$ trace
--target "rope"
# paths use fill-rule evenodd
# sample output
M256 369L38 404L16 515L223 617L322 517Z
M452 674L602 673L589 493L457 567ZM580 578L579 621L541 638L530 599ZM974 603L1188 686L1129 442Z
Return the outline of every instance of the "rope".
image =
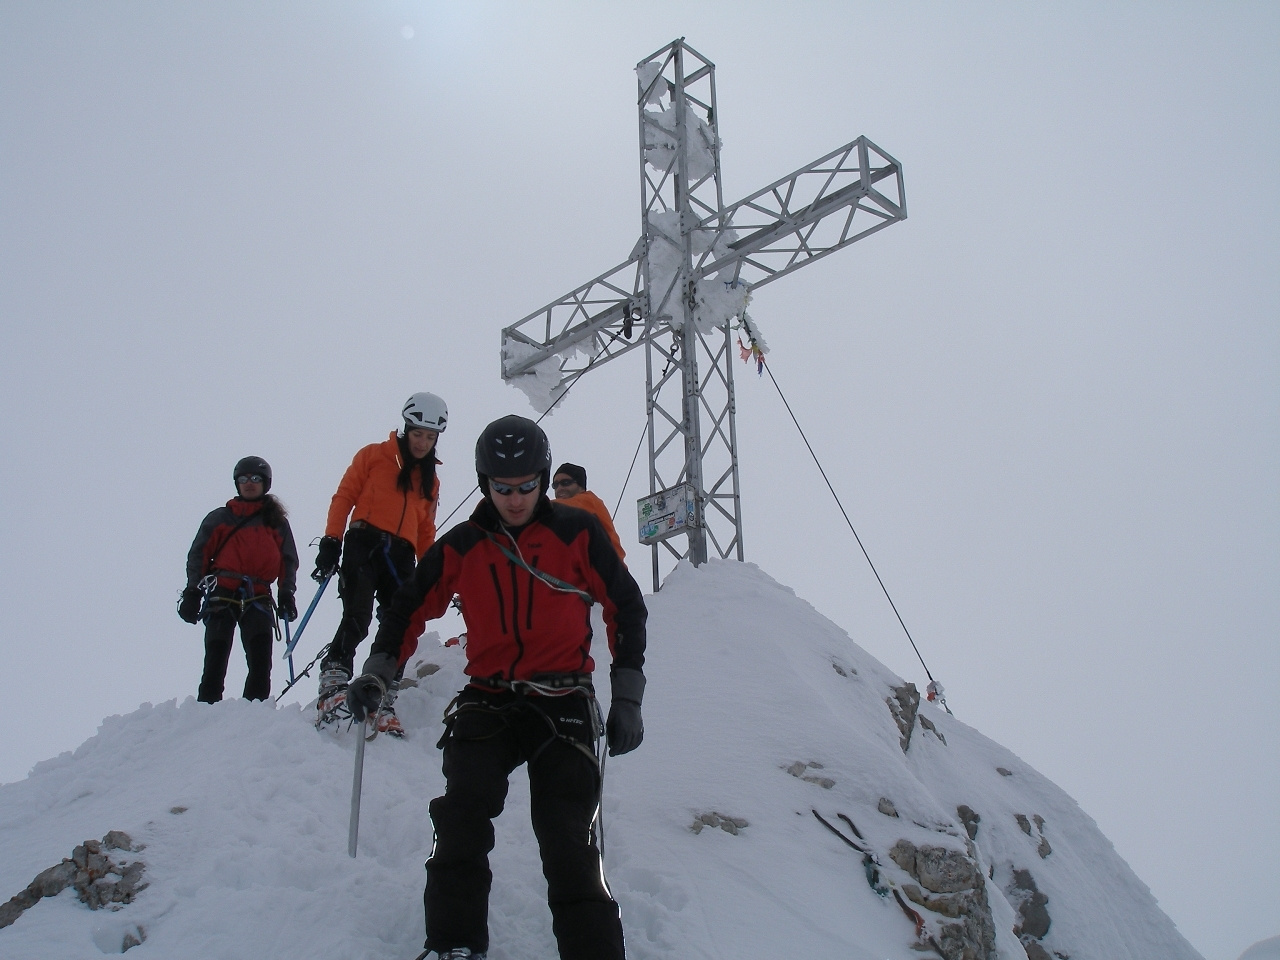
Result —
M932 675L919 649L858 534L798 420L772 372L771 367L767 362L762 362L763 370L767 372L787 411L800 434L823 479L827 486L893 611L897 619L930 681L930 690L948 713L952 713L940 691L941 689Z
M622 486L617 503L611 514L611 519L615 519L631 477L646 435L649 429L647 420L639 440L626 477ZM657 380L662 382L675 359L672 355L667 361Z
M591 359L585 367L576 373L570 383L549 407L535 420L535 424L540 424L564 399L584 374L592 369L596 361L604 354L605 346ZM444 519L438 523L437 528L443 528L449 521L470 499L472 494L479 490L478 485L473 485L471 489ZM611 339L616 340L616 334Z
M617 514L624 496L636 463L645 438L648 432L648 426L647 421L641 433L641 434L627 475L622 486L617 503L611 514L611 519L616 519Z

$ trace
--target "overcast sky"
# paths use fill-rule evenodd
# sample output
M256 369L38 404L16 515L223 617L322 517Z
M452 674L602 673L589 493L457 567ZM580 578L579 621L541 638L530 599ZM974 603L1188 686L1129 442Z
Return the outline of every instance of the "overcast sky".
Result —
M328 500L356 448L386 438L407 395L426 388L447 398L453 416L439 448L446 511L471 488L473 439L489 419L531 408L499 378L499 330L626 258L640 230L634 64L679 35L716 64L726 200L735 200L863 133L903 163L910 219L760 290L750 309L771 345L770 364L955 713L1053 778L1091 814L1206 960L1233 960L1249 943L1280 932L1280 743L1273 712L1280 665L1280 175L1280 7L1270 4L455 3L0 3L0 492L0 654L13 721L0 764L4 782L92 735L101 717L196 692L201 636L173 613L187 549L203 515L233 494L231 466L247 453L268 458L300 544L319 536ZM927 679L768 379L737 368L746 555L842 626L869 652L922 687ZM644 423L644 363L638 351L583 380L547 424L555 457L586 464L594 491L615 504ZM333 632L338 603L327 597L300 648L303 664ZM648 563L626 521L618 524L645 588ZM234 654L229 689L244 681L240 653ZM644 490L633 479L621 516Z

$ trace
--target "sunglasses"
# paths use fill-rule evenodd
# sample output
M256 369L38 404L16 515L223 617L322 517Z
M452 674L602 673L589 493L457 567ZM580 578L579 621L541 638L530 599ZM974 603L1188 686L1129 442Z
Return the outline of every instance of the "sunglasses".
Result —
M563 479L552 481L552 487L557 488L568 487L577 485L577 480L571 479Z
M494 493L502 495L509 495L515 492L526 495L535 491L538 488L540 481L537 477L517 485L506 484L490 479L489 482L490 490Z
M254 483L256 484L264 482L264 477L259 474L253 474L249 475L241 475L236 478L237 485L248 483Z

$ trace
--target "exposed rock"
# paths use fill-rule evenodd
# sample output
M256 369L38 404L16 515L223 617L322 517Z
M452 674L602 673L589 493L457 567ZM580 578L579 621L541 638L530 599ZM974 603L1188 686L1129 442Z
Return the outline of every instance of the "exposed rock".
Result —
M878 811L884 815L894 818L898 818L899 814L896 807L890 799L881 796L878 802L877 807Z
M0 929L9 926L27 909L39 900L39 897L30 892L29 888L12 897L6 904L0 906Z
M922 846L917 849L916 859L917 877L925 888L934 893L949 893L982 887L981 874L974 861L961 851L935 846Z
M936 915L955 921L941 923L933 943L946 960L991 960L995 955L995 928L986 891L985 878L976 861L961 851L935 846L918 846L901 838L890 851L889 856L897 865L917 880L920 884L903 884L901 888L907 898Z
M1043 859L1048 857L1052 852L1052 848L1047 838L1044 834L1044 829L1046 822L1043 817L1037 814L1030 819L1026 815L1018 813L1015 818L1021 830L1028 836L1032 836L1032 821L1033 819L1040 838L1037 848L1038 855Z
M996 770L1001 776L1008 777L1012 776L1012 772L1007 769L1003 767L997 767Z
M978 825L981 820L980 815L967 805L962 804L957 807L957 815L967 834L970 840L975 840L978 830Z
M174 806L168 811L172 814L177 815L187 812L188 808L184 806Z
M1053 958L1043 947L1039 942L1033 939L1023 940L1022 944L1027 956L1028 960L1053 960Z
M103 848L109 850L117 849L128 852L141 851L146 846L141 844L135 846L130 836L126 832L113 830L108 832L103 838L102 843Z
M908 682L900 686L891 688L893 696L885 699L900 733L900 745L904 753L908 750L920 700L919 692L913 683Z
M76 866L72 861L65 860L60 863L41 872L32 882L27 889L39 898L55 896L68 886L72 884L76 877L77 871Z
M133 931L126 932L123 938L121 952L122 953L135 946L141 945L146 939L146 928L140 925L136 929L136 933Z
M889 852L890 859L906 872L914 876L916 875L915 859L916 855L916 846L906 839L900 839Z
M823 765L815 761L797 761L783 768L791 775L807 782L814 783L826 789L830 789L835 786L835 781L828 777L807 774L808 769L822 769Z
M94 910L106 905L129 903L147 885L141 881L145 868L143 862L117 863L103 853L103 849L129 851L133 849L132 838L120 831L111 831L101 841L87 840L73 849L72 857L41 872L24 890L0 907L0 928L10 925L27 909L46 897L56 896L69 886L74 887L80 900Z
M717 827L733 835L737 835L741 829L746 828L749 824L745 818L727 816L716 812L697 814L690 828L695 834L700 833L704 827Z
M932 733L945 745L946 741L944 736L941 732L937 730L936 726L928 717L923 714L919 714L918 719L922 727Z
M1016 903L1021 922L1013 931L1025 940L1029 938L1040 940L1047 934L1051 925L1051 919L1047 909L1048 897L1039 891L1036 883L1029 870L1014 869L1012 885L1008 892Z

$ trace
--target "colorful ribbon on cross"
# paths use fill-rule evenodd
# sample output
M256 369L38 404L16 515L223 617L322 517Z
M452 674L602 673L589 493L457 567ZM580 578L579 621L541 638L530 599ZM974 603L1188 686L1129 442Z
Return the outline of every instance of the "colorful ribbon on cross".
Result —
M758 376L762 376L767 348L755 327L753 322L744 310L738 327L747 338L747 344L743 343L742 334L737 339L741 359L745 362L750 362L753 358L756 365Z

